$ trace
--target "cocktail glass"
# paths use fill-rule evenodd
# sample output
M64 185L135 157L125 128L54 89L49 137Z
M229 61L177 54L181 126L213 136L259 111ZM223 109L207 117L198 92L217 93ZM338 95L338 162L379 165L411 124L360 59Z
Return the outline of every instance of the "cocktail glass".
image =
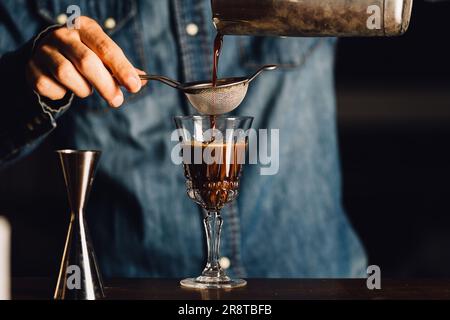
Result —
M240 178L245 161L248 142L248 132L254 119L250 117L200 116L188 116L186 117L176 117L175 121L180 142L180 152L182 156L188 196L204 210L204 222L207 244L207 263L200 277L184 279L180 282L183 287L199 289L227 289L245 286L247 281L240 279L230 279L221 267L219 262L220 252L220 238L223 221L220 211L226 204L235 200L238 195Z

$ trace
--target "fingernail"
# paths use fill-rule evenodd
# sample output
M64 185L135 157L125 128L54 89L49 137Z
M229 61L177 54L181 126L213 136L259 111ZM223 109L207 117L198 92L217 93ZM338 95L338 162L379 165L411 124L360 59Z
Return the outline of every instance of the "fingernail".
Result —
M138 92L141 88L142 85L140 79L137 78L133 76L129 77L127 82L129 86L130 91L134 93Z
M123 103L124 101L124 97L121 95L116 96L112 101L111 104L112 107L116 108L120 107Z

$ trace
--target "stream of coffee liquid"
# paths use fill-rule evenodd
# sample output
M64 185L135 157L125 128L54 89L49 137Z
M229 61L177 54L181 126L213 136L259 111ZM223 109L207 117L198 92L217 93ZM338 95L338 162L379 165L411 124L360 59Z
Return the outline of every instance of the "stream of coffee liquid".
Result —
M212 85L215 87L217 83L217 79L218 65L221 51L223 43L223 35L219 33L217 33L217 34L214 41L213 63L212 80Z
M217 76L219 60L222 47L223 43L223 35L219 33L217 33L217 34L214 41L213 58L213 62L212 81L212 86L216 88L217 82L217 80L218 76ZM211 128L215 129L216 125L216 118L213 114L210 117ZM215 104L215 100L214 97L212 103Z

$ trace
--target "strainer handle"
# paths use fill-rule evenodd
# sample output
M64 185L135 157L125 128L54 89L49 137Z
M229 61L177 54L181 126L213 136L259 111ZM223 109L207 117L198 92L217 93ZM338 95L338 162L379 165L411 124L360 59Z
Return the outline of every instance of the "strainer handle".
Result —
M261 67L249 78L249 80L247 81L251 82L261 73L266 70L274 70L278 68L278 66L276 65L265 65Z
M177 81L171 79L164 76L154 75L141 75L139 76L141 80L153 80L161 82L173 88L182 90L181 84Z

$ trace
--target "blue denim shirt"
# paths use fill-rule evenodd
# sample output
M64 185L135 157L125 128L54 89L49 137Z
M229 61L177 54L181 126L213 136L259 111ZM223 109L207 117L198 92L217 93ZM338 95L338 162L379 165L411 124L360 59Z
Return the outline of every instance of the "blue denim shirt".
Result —
M61 116L44 113L37 98L27 86L23 75L25 64L30 54L30 40L47 26L55 24L58 16L70 5L79 4L83 14L92 17L102 24L111 16L117 21L116 27L107 33L123 48L133 65L149 72L187 81L210 79L212 63L212 42L215 34L209 1L189 0L2 0L0 4L0 164L4 171L14 170L16 160L24 157L43 141L54 148L100 149L103 154L88 208L89 224L102 270L106 276L149 277L180 277L200 274L205 259L204 238L199 210L185 194L185 181L182 168L173 164L170 156L173 145L169 137L174 128L172 116L195 113L180 93L159 83L151 83L136 95L126 95L126 105L119 110L111 110L97 94L85 100L74 99L69 110ZM249 75L259 66L266 63L280 64L282 68L278 71L265 74L253 83L246 99L235 114L255 116L254 129L280 129L280 167L277 176L260 176L259 166L246 166L242 182L241 193L236 203L223 209L224 228L221 254L231 260L230 274L247 277L352 277L365 275L366 260L364 252L342 208L337 139L333 69L335 40L327 38L260 38L227 36L220 64L220 77ZM32 176L39 173L32 171L29 179L14 182L2 188L4 195L9 192L20 193L23 200L46 194ZM194 37L187 33L186 26L194 22L200 29ZM47 198L57 202L66 202L65 196L48 194ZM46 174L50 170L44 166L37 170ZM56 156L45 151L41 157Z

